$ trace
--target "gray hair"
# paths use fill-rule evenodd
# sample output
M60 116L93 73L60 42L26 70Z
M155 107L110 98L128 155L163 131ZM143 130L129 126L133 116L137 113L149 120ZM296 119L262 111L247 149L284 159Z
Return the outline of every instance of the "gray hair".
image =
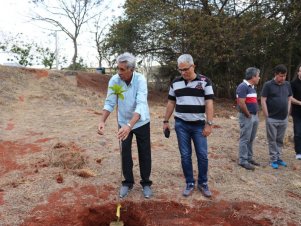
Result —
M190 63L188 64L193 65L194 63L192 56L189 54L183 54L180 56L179 57L177 61L178 64L183 63Z
M252 67L250 67L246 69L245 74L245 79L248 80L252 79L252 77L256 77L256 75L260 73L260 70L258 68Z
M134 55L128 52L126 52L118 56L116 61L118 62L116 63L126 63L128 68L134 69L136 64L136 59Z

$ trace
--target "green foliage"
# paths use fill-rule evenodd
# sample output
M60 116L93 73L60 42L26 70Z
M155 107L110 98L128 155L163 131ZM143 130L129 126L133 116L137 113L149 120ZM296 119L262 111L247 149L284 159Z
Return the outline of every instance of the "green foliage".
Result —
M122 100L124 100L124 96L123 93L127 90L123 90L122 86L121 86L117 84L113 84L115 85L108 87L114 92L110 94L112 95L116 95L117 97L118 98Z
M0 42L0 50L5 51L6 51L7 48L6 45L5 45Z
M48 47L46 48L41 47L37 46L36 51L41 55L37 57L42 60L42 65L43 63L44 67L49 67L49 69L52 69L53 63L55 59L55 52L52 52Z
M158 75L163 77L167 76L171 79L175 76L176 62L177 57L183 53L189 53L194 57L197 72L204 74L211 78L214 84L214 88L219 97L232 97L237 84L241 82L244 76L244 72L247 67L254 66L260 68L262 77L260 85L271 76L271 70L276 64L283 63L290 67L295 67L301 59L299 38L301 34L301 7L298 1L282 0L245 1L225 1L221 4L216 4L211 1L171 1L151 0L145 1L127 0L125 6L125 17L112 26L106 41L106 48L112 54L129 51L140 57L153 56L161 65L165 65L165 73Z
M67 69L72 70L81 70L85 71L87 69L87 65L85 65L82 58L80 58L79 61L74 64L69 65Z
M18 62L20 65L25 66L25 67L29 65L30 67L32 64L33 59L34 61L34 57L32 53L31 52L32 48L32 44L29 44L27 43L20 46L16 44L13 44L10 50L13 54L14 52L14 57Z

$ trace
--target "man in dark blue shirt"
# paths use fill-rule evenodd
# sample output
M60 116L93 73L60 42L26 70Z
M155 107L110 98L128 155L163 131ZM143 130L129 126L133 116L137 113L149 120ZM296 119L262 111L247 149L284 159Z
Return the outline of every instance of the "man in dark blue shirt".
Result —
M279 64L274 69L274 79L271 80L264 83L261 95L261 103L264 115L266 119L266 129L269 148L270 160L270 164L274 169L278 169L279 165L287 167L287 164L281 158L282 149L285 132L288 124L288 115L291 102L292 91L291 88L290 83L286 81L287 69L285 65Z
M246 68L245 79L237 88L236 92L237 102L239 113L240 138L239 145L239 165L248 170L253 170L255 169L254 165L261 165L253 160L253 142L256 136L259 121L257 113L258 109L257 94L254 86L257 85L260 79L260 70L254 67Z

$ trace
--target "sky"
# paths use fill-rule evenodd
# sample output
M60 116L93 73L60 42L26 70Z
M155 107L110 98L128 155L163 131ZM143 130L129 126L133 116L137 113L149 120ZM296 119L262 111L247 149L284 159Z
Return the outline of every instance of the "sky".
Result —
M33 9L33 5L29 4L30 0L7 0L1 1L0 14L0 42L9 37L15 37L18 33L22 33L22 38L33 41L44 48L48 47L54 51L56 47L56 39L57 40L58 46L59 59L65 56L68 61L67 65L70 63L74 52L72 40L62 31L57 32L57 39L54 31L46 30L47 25L46 23L42 24L35 23L30 20L29 17ZM89 28L81 30L83 31L80 35L78 41L78 55L83 58L85 64L89 67L97 67L96 51L93 37L89 31L88 33ZM119 6L123 4L126 0L104 0L108 2L110 9L105 11L108 19L104 19L105 24L113 21L112 16L116 17L122 15L122 10ZM8 54L0 50L0 64L4 64L7 62ZM60 63L60 67L67 66Z

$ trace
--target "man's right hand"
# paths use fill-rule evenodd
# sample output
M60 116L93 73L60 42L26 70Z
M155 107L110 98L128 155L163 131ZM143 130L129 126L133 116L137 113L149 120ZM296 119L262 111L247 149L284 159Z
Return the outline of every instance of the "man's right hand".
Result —
M99 135L103 135L104 134L104 130L105 124L104 122L100 122L98 126L98 131L97 131Z

